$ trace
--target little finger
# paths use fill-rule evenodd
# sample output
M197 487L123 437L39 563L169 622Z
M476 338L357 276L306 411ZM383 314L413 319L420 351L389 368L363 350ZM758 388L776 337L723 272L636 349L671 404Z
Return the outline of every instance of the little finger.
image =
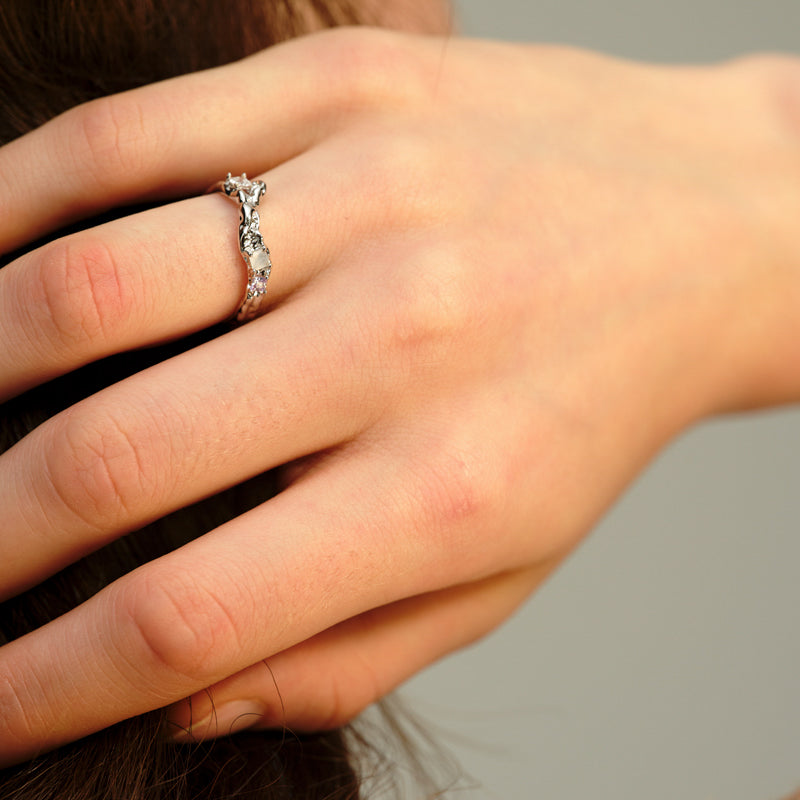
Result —
M474 583L403 600L350 619L241 672L175 705L170 712L170 733L176 741L191 741L225 735L247 728L271 728L285 726L295 730L318 730L338 727L352 720L369 705L388 694L411 676L442 657L469 644L498 626L544 581L555 565L543 564L530 569L501 575Z
M0 751L6 764L101 729L124 718L176 702L351 618L402 599L482 579L515 568L502 553L484 553L483 539L496 537L507 521L497 520L497 530L486 530L484 515L457 513L445 499L430 509L430 491L412 463L401 462L381 449L349 446L299 482L260 507L119 580L70 613L0 649ZM325 716L321 707L314 712L317 722ZM86 698L103 698L103 702L86 703Z

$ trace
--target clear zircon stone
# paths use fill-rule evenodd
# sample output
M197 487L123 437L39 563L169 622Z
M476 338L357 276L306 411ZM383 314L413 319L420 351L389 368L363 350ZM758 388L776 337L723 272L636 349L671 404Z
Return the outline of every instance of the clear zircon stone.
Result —
M256 296L264 294L267 288L267 277L260 275L255 275L250 281L248 288L248 293L252 296Z

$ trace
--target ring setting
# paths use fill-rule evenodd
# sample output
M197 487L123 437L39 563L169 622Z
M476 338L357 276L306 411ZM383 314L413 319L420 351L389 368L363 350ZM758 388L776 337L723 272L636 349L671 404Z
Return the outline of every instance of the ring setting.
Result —
M262 313L261 307L265 296L272 265L269 250L265 244L260 231L259 204L266 192L266 184L260 180L249 180L245 173L235 178L229 172L225 179L209 188L209 192L220 191L227 197L238 204L240 213L238 239L240 252L247 268L247 286L235 318L238 323L250 321Z

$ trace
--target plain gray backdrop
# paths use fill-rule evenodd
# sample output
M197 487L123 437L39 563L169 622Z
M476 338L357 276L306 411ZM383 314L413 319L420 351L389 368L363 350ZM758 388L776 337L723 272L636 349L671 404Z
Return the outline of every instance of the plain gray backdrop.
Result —
M580 550L510 623L476 647L441 662L408 684L402 693L422 714L453 734L441 736L477 783L474 788L451 792L447 797L530 800L775 800L800 787L800 536L800 410L720 420L691 431L665 452L613 510ZM635 58L664 61L708 61L755 50L800 50L800 0L604 0L459 0L460 29L472 36L569 43Z

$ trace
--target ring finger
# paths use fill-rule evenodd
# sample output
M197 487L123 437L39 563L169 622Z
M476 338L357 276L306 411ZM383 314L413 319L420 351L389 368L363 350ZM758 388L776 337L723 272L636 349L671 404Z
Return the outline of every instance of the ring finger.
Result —
M0 340L8 345L0 349L0 401L106 355L179 337L231 317L243 299L246 270L237 246L237 213L233 203L220 196L203 196L155 208L59 239L17 259L0 271ZM357 234L356 215L352 213L341 171L329 168L330 148L320 148L313 158L296 159L279 166L267 176L268 192L260 207L261 232L277 266L268 285L267 303L276 304L306 282L346 245L346 237ZM313 181L321 169L328 175L324 182ZM313 228L315 236L302 235Z

